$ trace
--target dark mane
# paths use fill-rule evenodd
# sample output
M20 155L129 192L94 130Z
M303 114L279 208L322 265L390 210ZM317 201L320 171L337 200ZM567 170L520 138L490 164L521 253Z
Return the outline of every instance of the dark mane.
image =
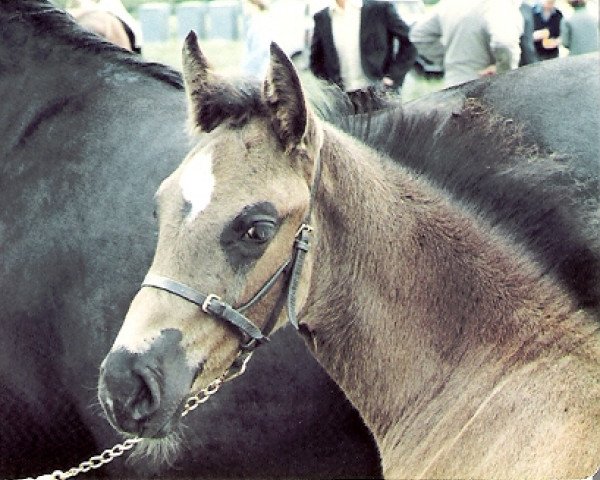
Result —
M336 114L332 110L328 120L344 131L424 177L492 225L495 229L524 247L550 274L555 275L577 296L582 307L600 307L600 226L597 214L599 207L597 168L594 172L582 161L549 151L527 141L521 125L509 118L504 118L478 98L467 98L462 109L448 117L438 112L412 114L398 107L361 115Z
M224 122L228 122L230 126L235 127L244 126L252 117L265 117L269 114L262 98L262 83L258 80L242 77L223 79L219 82L206 88L200 93L202 97L202 108L196 120L203 130L209 132ZM308 96L307 100L317 115L322 119L330 123L338 121L347 122L349 117L355 110L351 100L336 86L327 84L312 77L306 77L303 82ZM371 97L365 103L369 102L375 110L381 109L386 104L371 91L364 91L364 98Z
M21 0L15 1L0 2L0 12L7 21L25 21L35 29L35 35L41 37L51 35L60 42L77 50L84 50L92 54L101 54L120 64L183 90L183 83L180 73L164 65L145 61L139 56L126 51L108 42L80 27L72 20L70 16L47 1L35 0Z
M235 128L242 126L254 117L267 117L266 105L262 101L259 81L243 78L237 78L232 80L223 80L206 88L199 93L201 100L201 107L195 118L196 124L205 132L209 132L224 122Z

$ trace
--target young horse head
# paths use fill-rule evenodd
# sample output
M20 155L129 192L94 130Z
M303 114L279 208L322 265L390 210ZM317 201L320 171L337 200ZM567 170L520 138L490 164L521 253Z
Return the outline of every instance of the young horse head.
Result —
M164 181L156 194L159 235L157 250L146 284L157 278L174 279L199 291L217 295L212 301L216 310L225 302L238 306L249 300L290 257L295 235L307 214L314 168L321 141L316 123L308 114L299 84L288 59L277 50L274 56L273 77L266 83L262 98L255 86L242 84L234 88L212 75L197 46L194 36L187 40L184 55L184 69L190 104L190 118L193 129L205 132L180 167ZM158 284L158 288L143 288L135 298L111 353L104 362L100 396L114 425L121 430L146 436L161 436L175 422L184 396L222 374L238 355L241 339L235 323L214 318L207 310L165 291L169 285ZM282 290L286 275L282 273L265 299L247 309L259 328L264 327L277 290ZM241 335L244 341L263 342L263 335L252 332ZM307 296L306 281L295 290L299 305Z
M272 49L270 71L260 91L248 83L228 84L211 72L192 34L184 46L184 70L191 128L203 134L179 168L163 182L156 195L159 235L155 258L141 290L136 295L113 347L102 367L98 394L115 428L146 437L163 437L176 426L186 396L217 378L238 374L240 361L288 318L307 340L311 350L360 412L378 443L385 475L391 478L539 477L582 477L590 474L600 458L600 433L595 426L600 416L600 347L597 319L579 306L569 293L526 254L480 218L425 181L320 120L312 113L293 65L275 45Z

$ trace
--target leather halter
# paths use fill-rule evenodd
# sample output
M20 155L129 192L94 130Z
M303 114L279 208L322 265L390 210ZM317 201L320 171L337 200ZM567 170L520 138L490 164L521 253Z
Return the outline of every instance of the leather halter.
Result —
M280 266L255 294L250 300L236 308L225 302L217 295L211 293L206 295L185 284L169 278L149 273L142 282L141 287L149 287L162 290L182 298L198 306L206 313L233 326L241 333L243 340L237 357L224 375L223 380L228 380L237 376L244 372L247 363L254 349L259 346L269 341L269 335L274 327L283 307L287 302L287 314L289 322L297 329L299 328L296 312L296 294L305 257L310 245L310 235L314 229L310 225L315 198L321 175L320 148L316 157L315 175L310 192L309 208L303 222L296 233L291 257ZM272 288L281 276L284 280L280 294L262 330L244 315L245 311L260 301Z

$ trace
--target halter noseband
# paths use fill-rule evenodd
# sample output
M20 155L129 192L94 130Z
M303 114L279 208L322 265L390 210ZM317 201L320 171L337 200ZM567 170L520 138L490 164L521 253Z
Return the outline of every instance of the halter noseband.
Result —
M310 192L309 208L302 224L296 233L291 257L280 266L249 301L236 308L225 302L218 296L214 294L203 294L185 284L169 278L148 273L140 286L159 289L180 297L200 307L204 312L237 328L242 335L243 341L237 357L224 375L223 379L228 380L237 376L244 372L247 363L254 349L269 340L268 336L272 331L285 303L287 303L287 313L289 322L297 329L299 328L296 312L296 293L300 278L305 257L310 245L310 235L313 230L310 224L314 202L321 174L320 148L316 157L315 177ZM245 311L260 301L272 288L280 277L284 277L284 282L278 298L262 330L244 315Z

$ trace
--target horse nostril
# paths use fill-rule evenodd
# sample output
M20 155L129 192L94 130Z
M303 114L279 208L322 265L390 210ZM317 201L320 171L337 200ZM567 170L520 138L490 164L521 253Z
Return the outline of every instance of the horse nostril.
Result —
M157 377L152 371L144 369L140 371L136 371L135 374L139 383L137 391L133 393L127 401L125 406L130 412L131 418L136 421L144 420L150 417L153 413L157 411L160 405L161 395L160 389Z
M143 359L138 355L122 350L118 350L109 354L104 362L99 381L99 398L111 424L120 430L130 433L139 434L145 423L160 409L162 397L161 372L150 365L148 359Z

